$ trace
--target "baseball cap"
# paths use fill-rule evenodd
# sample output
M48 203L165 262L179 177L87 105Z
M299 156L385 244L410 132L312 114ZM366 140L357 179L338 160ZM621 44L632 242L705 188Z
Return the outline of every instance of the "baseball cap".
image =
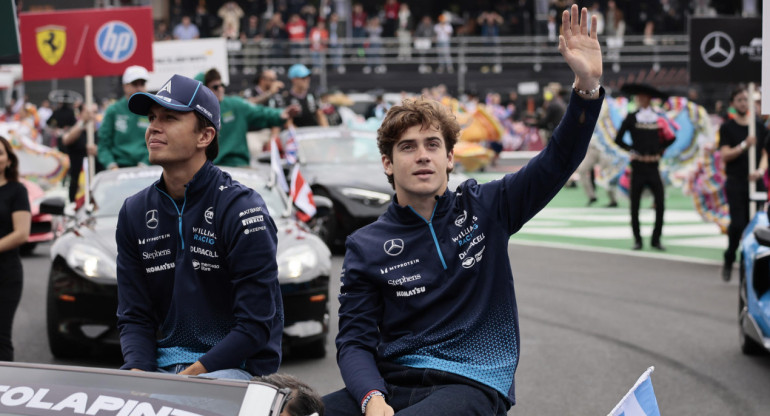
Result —
M156 103L168 109L183 112L197 111L212 122L218 132L220 128L220 109L219 102L215 94L201 82L178 74L171 77L156 94L142 92L133 94L129 99L128 104L129 110L136 114L147 115L151 106Z
M303 78L311 75L311 71L303 64L294 64L289 68L288 75L289 79L299 78Z
M145 81L149 79L149 75L148 70L141 66L133 65L135 66L130 66L125 70L123 74L122 79L123 84L128 84L133 82L137 80L145 80Z

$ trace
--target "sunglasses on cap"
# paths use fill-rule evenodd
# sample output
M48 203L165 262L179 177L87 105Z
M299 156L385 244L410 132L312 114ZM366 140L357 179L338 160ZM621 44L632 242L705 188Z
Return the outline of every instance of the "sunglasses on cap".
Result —
M220 88L225 89L226 87L227 86L222 83L216 83L218 84L213 84L209 87L211 90L215 90Z
M142 87L146 85L146 80L140 79L133 81L129 84L135 87Z

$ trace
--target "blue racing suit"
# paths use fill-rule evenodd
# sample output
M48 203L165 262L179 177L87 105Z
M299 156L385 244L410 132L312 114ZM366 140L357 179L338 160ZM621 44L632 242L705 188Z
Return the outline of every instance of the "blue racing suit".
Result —
M519 171L481 186L472 178L453 191L448 190L438 199L431 217L425 219L409 206L399 206L396 199L378 220L352 234L347 240L341 280L337 358L347 390L359 402L371 390L388 391L377 364L387 362L409 367L435 369L458 375L495 389L511 403L515 403L514 375L518 362L520 345L517 307L508 251L508 239L548 203L560 190L584 158L603 102L603 90L599 99L586 101L573 93L565 115L546 148Z
M281 340L283 328L283 305L277 275L276 251L277 243L276 228L260 195L239 183L207 161L187 185L184 198L176 201L164 191L162 179L126 200L120 211L117 228L118 325L126 369L136 368L150 371L176 364L189 364L200 361L208 372L231 368L241 368L256 376L277 372L281 358Z

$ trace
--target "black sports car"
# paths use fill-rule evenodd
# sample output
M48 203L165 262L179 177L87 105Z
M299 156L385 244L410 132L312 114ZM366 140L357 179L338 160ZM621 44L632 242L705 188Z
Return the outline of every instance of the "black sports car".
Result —
M117 299L116 264L117 250L115 239L117 216L125 199L151 184L160 177L161 169L157 167L143 167L101 172L95 177L92 187L93 209L81 208L71 220L67 229L55 242L51 249L52 264L49 279L47 298L47 329L50 349L55 356L63 358L88 355L90 345L120 345L116 319ZM277 260L285 313L283 345L286 353L309 357L324 357L329 319L328 296L331 254L325 244L289 213L287 200L278 187L269 186L265 176L253 170L234 168L224 168L234 179L254 189L261 194L278 228ZM63 202L45 201L41 205L42 210L59 215L63 214Z
M395 192L387 180L376 141L376 131L353 130L341 127L308 127L295 129L295 137L297 144L297 154L303 176L310 185L314 195L319 195L329 198L333 204L333 209L330 215L320 216L312 222L314 231L334 250L342 248L346 237L355 230L374 221L386 211ZM468 178L465 174L452 172L449 179L449 189L453 190ZM282 136L284 150L291 132L285 130Z

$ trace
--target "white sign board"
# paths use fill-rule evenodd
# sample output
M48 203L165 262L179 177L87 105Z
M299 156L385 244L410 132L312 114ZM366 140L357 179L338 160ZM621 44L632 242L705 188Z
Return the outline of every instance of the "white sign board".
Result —
M759 110L764 114L770 114L770 76L768 72L770 68L770 7L764 7L762 10L762 90L762 108Z
M221 75L224 84L229 84L229 76L226 39L222 38L204 38L206 39L162 41L153 42L154 71L150 75L147 87L148 91L156 91L162 88L163 84L175 74L178 74L192 78L199 73L207 71L212 68L216 68Z

